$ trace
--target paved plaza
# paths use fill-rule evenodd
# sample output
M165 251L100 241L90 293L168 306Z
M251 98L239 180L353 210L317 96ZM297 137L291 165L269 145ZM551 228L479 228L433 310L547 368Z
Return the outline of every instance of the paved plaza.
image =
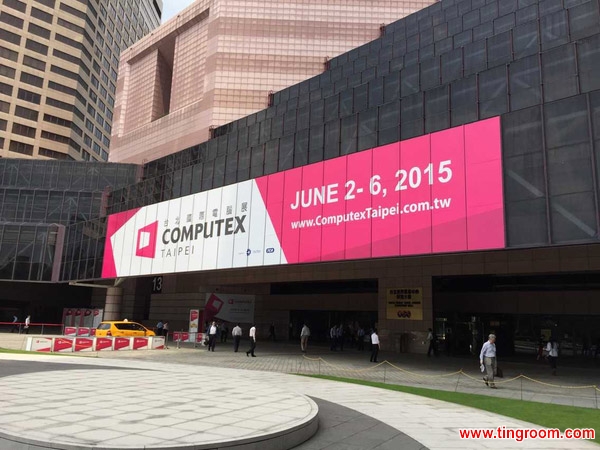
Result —
M318 433L296 448L307 450L326 449L330 450L488 448L504 449L515 448L578 449L598 448L595 443L583 441L547 441L460 440L458 428L540 427L484 411L403 393L294 375L299 365L317 364L318 355L323 356L322 368L331 363L339 371L354 370L358 373L370 365L362 359L366 355L351 351L329 355L326 349L313 348L306 359L291 344L265 344L257 346L257 358L247 358L243 352L234 354L228 344L217 346L217 351L209 353L202 349L172 347L164 351L116 352L79 356L0 354L0 395L4 405L0 413L0 433L1 437L19 436L41 441L47 439L78 444L75 448L89 448L89 444L105 448L139 448L142 439L147 448L181 448L188 443L200 449L203 442L244 438L259 430L264 431L272 425L274 430L283 422L290 426L294 420L307 419L316 406L318 412ZM412 354L410 367L422 375L433 375L448 368L445 360L423 360L419 366L417 356ZM502 387L495 392L477 384L471 388L479 393L512 396L514 388ZM268 411L260 405L270 396L276 408ZM30 447L2 447L18 450ZM382 375L374 370L373 377Z

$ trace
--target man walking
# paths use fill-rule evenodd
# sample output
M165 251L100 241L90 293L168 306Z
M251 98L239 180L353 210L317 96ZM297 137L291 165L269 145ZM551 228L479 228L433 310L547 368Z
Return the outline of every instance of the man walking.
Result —
M217 331L216 321L213 321L209 329L209 349L207 350L214 352L215 350Z
M373 331L371 335L371 344L372 348L370 362L378 363L377 362L378 353L380 348L380 342L377 333L377 329L373 329Z
M429 345L428 348L427 356L430 357L432 352L433 352L434 356L437 356L436 341L432 328L429 328L428 331L427 340Z
M27 334L29 333L29 329L31 320L31 316L29 315L28 314L25 320L25 323L24 328L25 334Z
M234 340L234 352L238 352L240 342L242 334L242 330L238 323L233 329L232 331L232 335Z
M162 321L163 320L159 320L156 326L156 335L159 336L163 336L163 329L164 325Z
M246 353L247 357L250 353L252 357L255 357L254 351L256 346L256 329L254 325L255 324L253 324L250 329L249 333L250 343L250 348Z
M359 325L359 328L357 332L357 349L360 351L364 350L364 345L365 331L363 327Z
M337 342L341 351L343 351L344 347L344 340L345 340L343 324L340 324L337 329Z
M306 354L308 340L310 335L310 330L308 326L307 326L305 322L301 331L301 351Z
M330 349L331 351L335 351L337 347L337 329L336 325L333 325L330 330L330 338L331 342Z
M11 333L15 332L19 333L19 327L20 329L18 322L18 318L15 314L12 321L13 327L11 330Z
M496 337L494 334L490 334L488 340L482 347L480 354L480 365L484 365L486 373L486 376L483 377L485 384L491 388L496 388L494 381L494 377L497 369L496 356L496 344L495 346Z

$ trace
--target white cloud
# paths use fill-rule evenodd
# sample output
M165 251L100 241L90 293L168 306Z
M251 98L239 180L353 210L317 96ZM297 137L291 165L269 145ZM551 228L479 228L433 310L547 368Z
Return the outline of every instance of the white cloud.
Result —
M163 0L162 23L163 23L171 18L185 8L193 3L196 0Z

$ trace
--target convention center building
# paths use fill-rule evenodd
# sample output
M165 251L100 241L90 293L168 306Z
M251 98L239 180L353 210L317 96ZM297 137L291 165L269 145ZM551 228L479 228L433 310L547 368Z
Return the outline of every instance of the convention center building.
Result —
M266 338L272 326L278 338L297 339L304 321L312 328L311 339L326 341L331 324L342 324L347 333L377 327L384 350L426 353L429 327L452 353L469 353L491 332L496 332L499 354L534 352L541 337L559 339L563 355L585 356L600 339L600 213L600 16L598 0L443 0L381 28L380 37L328 60L322 73L270 95L268 107L210 130L210 139L140 165L91 162L0 160L0 279L0 303L4 316L15 310L53 319L67 306L102 306L107 319L128 317L151 325L167 319L173 329L187 329L190 309L231 321L243 316L256 323L259 339Z

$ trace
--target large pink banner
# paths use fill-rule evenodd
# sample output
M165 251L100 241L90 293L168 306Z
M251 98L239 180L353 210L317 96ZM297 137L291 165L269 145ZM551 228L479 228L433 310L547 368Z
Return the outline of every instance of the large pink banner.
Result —
M291 170L285 180L283 190L283 213L267 208L270 218L279 220L283 216L282 225L276 227L283 252L288 263L341 260L403 255L410 255L501 248L505 246L501 155L500 118L491 119L454 128ZM259 187L268 184L258 179ZM261 189L263 199L267 194Z
M494 118L466 125L211 190L110 216L108 220L103 277L130 276L241 267L372 258L504 248L505 244L502 177L500 118Z

